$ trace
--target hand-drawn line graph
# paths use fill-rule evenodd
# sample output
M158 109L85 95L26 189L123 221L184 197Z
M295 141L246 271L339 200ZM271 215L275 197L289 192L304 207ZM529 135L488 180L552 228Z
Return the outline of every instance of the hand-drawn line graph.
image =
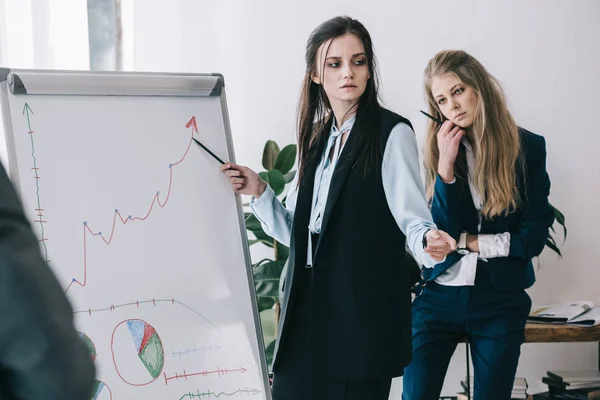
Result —
M188 305L173 298L168 299L156 299L130 302L117 305L111 305L108 307L97 309L88 308L88 309L74 311L74 315L81 314L88 314L91 318L94 313L104 312L108 311L115 312L119 309L133 307L140 308L140 306L145 306L151 304L156 307L162 305L168 304L181 306L193 313L217 331L221 335L230 342L237 352L245 358L245 360L253 370L258 371L254 361L250 358L241 350L237 346L234 341L217 326L207 318L197 311Z
M129 319L121 322L114 328L111 340L111 351L115 369L119 377L126 383L132 386L147 386L156 380L160 375L164 366L164 352L162 342L154 327L140 319ZM125 378L123 368L120 369L115 354L115 335L118 334L121 326L127 327L128 335L122 334L119 337L130 336L132 340L139 359L152 379L146 382L131 382L131 378ZM130 368L137 368L135 365Z
M199 133L195 116L193 116L186 124L186 128L192 128L192 133L188 144L181 158L176 162L169 165L169 181L167 193L164 202L161 202L160 195L160 191L157 191L153 198L148 210L143 217L128 215L125 219L118 209L115 209L111 232L107 239L101 232L95 232L85 220L83 224L83 282L73 277L65 291L68 292L71 287L75 283L82 287L87 286L87 237L89 233L93 238L98 236L103 240L106 245L110 245L113 239L118 220L124 225L130 222L141 221L145 221L151 214L156 204L163 209L167 204L171 194L173 179L173 167L178 165L184 161L188 153L193 142L192 140L194 133Z
M112 400L112 392L109 386L105 383L101 381L97 380L94 385L93 391L92 394L92 400L97 400L104 399L111 400ZM106 395L104 393L108 393L108 399Z
M90 355L91 360L94 362L97 356L96 348L93 342L86 334L79 332L78 333L78 334L81 340L85 343L88 348Z
M219 398L222 396L230 397L240 395L253 396L261 393L261 390L253 389L246 388L244 389L239 389L232 392L221 392L217 393L209 390L201 392L199 390L195 393L189 392L183 395L179 400L183 400L188 399L190 400L195 399L202 399Z
M33 171L36 187L36 204L37 208L35 208L36 219L33 221L40 226L41 234L41 239L38 240L41 244L43 248L43 257L49 264L48 253L46 242L49 239L45 237L45 230L44 226L47 222L44 216L44 209L42 208L40 194L40 181L41 177L39 173L40 168L38 166L35 154L35 144L34 135L35 133L32 128L31 121L31 115L33 115L33 111L26 101L23 110L23 115L26 115L28 127L28 133L30 137L31 145L31 154L33 161L33 167L31 168Z
M183 350L176 351L172 350L172 355L175 359L177 356L181 359L184 355L188 356L192 354L194 355L199 354L203 354L211 352L215 352L219 351L222 347L220 346L212 345L210 346L204 346L199 348L195 348Z
M241 367L233 369L222 369L217 366L215 370L206 370L192 373L188 373L184 370L182 374L176 373L172 376L168 377L165 372L163 374L165 381L166 386L170 380L177 380L181 379L188 380L188 377L201 376L207 377L207 376L216 374L219 377L233 373L237 373L242 374L248 371L246 368Z

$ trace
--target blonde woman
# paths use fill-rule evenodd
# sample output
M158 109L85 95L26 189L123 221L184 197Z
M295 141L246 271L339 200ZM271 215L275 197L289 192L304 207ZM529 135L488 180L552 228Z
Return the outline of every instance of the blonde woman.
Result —
M546 151L544 138L517 126L507 107L503 93L498 83L475 58L463 51L442 51L430 60L425 70L425 90L430 113L441 118L442 125L431 122L428 128L426 150L426 187L435 224L458 241L458 249L435 268L423 268L424 288L413 304L413 359L405 372L403 384L403 399L430 400L439 398L448 365L459 339L466 335L471 343L474 371L474 398L489 400L510 398L531 301L525 290L535 282L532 261L543 249L555 216L548 202L550 183L546 168Z

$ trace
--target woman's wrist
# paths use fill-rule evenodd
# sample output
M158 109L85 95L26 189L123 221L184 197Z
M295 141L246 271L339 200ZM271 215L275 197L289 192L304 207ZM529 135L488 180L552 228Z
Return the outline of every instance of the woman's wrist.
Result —
M479 248L478 235L467 234L467 247L471 252L475 252L479 253Z
M444 183L449 183L453 181L454 179L454 165L442 165L438 166L438 173L439 175L442 179Z
M257 193L254 194L254 196L257 200L265 191L267 186L267 184L264 180L260 179L260 181L258 185L258 188Z

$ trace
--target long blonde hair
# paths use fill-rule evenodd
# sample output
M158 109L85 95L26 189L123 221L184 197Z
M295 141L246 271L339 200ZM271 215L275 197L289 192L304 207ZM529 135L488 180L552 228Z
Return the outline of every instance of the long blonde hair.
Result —
M424 73L424 85L430 113L442 116L441 111L431 92L432 79L445 74L452 74L474 90L477 96L477 104L473 125L468 131L467 136L471 143L475 156L475 167L471 174L475 188L482 197L483 202L482 215L487 218L505 215L517 208L521 201L517 185L517 163L522 162L520 137L517 125L507 107L503 91L496 79L486 71L482 64L465 51L440 51L428 63ZM427 129L427 139L425 147L425 160L427 195L431 201L438 167L439 153L437 142L438 125L431 120Z

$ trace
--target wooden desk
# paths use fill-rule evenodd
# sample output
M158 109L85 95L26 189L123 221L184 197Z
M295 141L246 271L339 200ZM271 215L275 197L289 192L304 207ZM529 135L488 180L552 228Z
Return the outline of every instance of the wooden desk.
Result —
M562 325L527 323L525 330L525 343L575 342L600 342L600 326L592 327L582 327ZM465 343L467 342L467 338L463 337L460 342Z
M525 343L532 343L566 342L600 342L600 326L592 327L582 327L563 325L540 324L528 323L525 330Z
M592 327L582 327L562 325L527 323L525 330L525 343L541 343L586 342L599 342L599 353L598 368L600 371L600 326ZM466 353L467 376L470 376L469 351L467 337L462 337L461 342L465 343Z

